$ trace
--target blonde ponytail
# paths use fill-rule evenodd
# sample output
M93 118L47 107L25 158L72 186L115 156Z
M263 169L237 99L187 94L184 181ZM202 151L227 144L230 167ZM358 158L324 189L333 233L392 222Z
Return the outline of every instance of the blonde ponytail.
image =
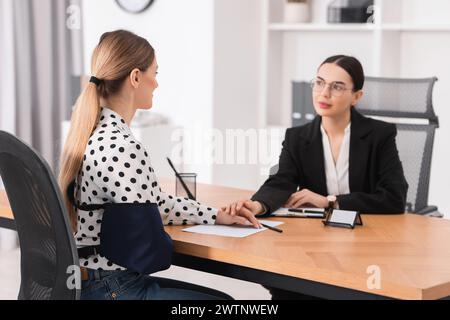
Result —
M100 116L100 98L107 98L112 95L117 94L125 80L133 69L137 68L145 72L154 61L154 51L148 41L128 31L119 30L103 34L94 52L91 65L92 75L100 80L100 84L88 83L77 100L71 119L71 124L61 157L59 184L74 232L77 226L77 213L67 194L68 187L76 178L81 168L86 148L89 140L98 123Z
M59 184L62 191L65 204L68 210L72 226L76 226L76 213L73 206L67 196L67 190L72 181L75 179L82 164L85 150L92 132L98 122L100 111L100 104L96 85L90 82L81 94L76 103L74 111L72 115L70 128L64 148L62 153L60 174L59 179Z

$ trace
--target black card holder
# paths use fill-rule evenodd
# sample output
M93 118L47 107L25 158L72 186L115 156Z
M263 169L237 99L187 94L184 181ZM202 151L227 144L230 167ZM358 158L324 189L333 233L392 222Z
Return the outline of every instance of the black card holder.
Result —
M357 226L362 226L363 224L360 212L356 211L356 213L354 219L351 223L343 223L331 221L333 220L333 215L334 209L332 209L327 211L326 215L326 219L322 221L325 226L337 227L353 229ZM344 210L340 210L338 211L342 211Z

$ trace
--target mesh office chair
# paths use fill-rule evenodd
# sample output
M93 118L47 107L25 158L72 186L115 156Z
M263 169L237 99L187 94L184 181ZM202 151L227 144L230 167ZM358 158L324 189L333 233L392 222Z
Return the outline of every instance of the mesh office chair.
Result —
M431 164L435 130L439 127L438 118L433 110L432 97L433 89L437 78L412 79L402 79L367 77L364 89L365 94L358 106L358 110L363 114L368 116L383 117L383 120L396 123L398 131L397 144L400 158L402 162L405 176L409 186L407 197L407 211L419 214L442 217L437 207L428 205L428 198ZM418 120L424 124L414 124Z
M0 131L0 171L14 216L18 232L21 252L21 283L19 299L24 300L67 300L80 299L80 279L69 281L72 274L67 273L70 266L78 267L79 262L74 240L67 213L60 194L58 186L46 162L29 147L13 136L5 132ZM68 282L73 286L68 286Z
M405 176L409 186L407 197L407 212L442 217L436 206L428 206L428 196L432 154L435 130L439 127L438 119L433 110L432 99L433 87L438 78L412 79L380 78L367 76L364 88L364 96L358 105L357 110L367 116L381 117L384 121L396 123L398 129L397 144L400 158L402 162ZM308 82L293 82L293 103L293 126L299 125L309 122L306 118L308 114L315 113L311 98L311 90ZM410 123L418 120L426 123L422 124Z

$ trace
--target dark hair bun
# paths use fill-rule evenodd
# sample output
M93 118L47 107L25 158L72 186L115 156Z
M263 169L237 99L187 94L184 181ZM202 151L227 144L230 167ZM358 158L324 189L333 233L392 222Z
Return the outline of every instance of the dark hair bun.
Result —
M336 55L326 59L321 65L321 66L328 63L332 63L337 65L345 70L351 77L353 81L354 87L353 91L355 92L363 89L365 78L364 70L359 60L354 57L350 56L342 55Z

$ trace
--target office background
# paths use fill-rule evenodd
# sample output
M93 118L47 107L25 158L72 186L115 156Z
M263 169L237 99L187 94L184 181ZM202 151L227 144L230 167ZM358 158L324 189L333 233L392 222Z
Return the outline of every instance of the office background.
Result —
M21 14L14 11L13 2L19 2L34 13L51 12L52 5L58 2L60 12L67 14L58 23L61 29L66 25L68 15L76 18L79 7L80 24L73 20L72 27L65 30L71 37L71 65L66 74L70 76L71 90L64 99L71 101L79 88L80 77L90 74L90 56L102 32L121 28L130 30L148 39L155 48L160 69L158 77L160 86L155 93L154 113L158 113L170 120L172 128L185 128L192 131L214 129L275 129L275 140L281 143L284 130L292 125L292 99L291 84L293 80L308 81L314 76L316 68L324 58L337 53L354 55L362 61L368 75L406 78L439 77L434 92L434 108L440 120L440 127L436 133L431 175L429 204L437 205L446 218L450 218L450 205L447 199L450 191L450 171L448 167L450 126L450 2L446 0L375 0L382 13L377 25L342 26L326 24L326 10L329 0L311 0L311 22L307 24L283 24L283 0L157 0L147 11L136 15L125 12L113 0L77 1L39 0L39 7L28 6L33 0L0 0L0 71L0 129L17 133L31 125L35 131L25 131L25 140L35 141L32 135L37 134L41 137L36 146L41 150L49 163L56 165L59 147L64 133L52 128L59 128L70 112L69 108L59 109L57 120L54 115L57 102L51 107L42 107L38 127L32 114L16 107L22 90L16 87L17 79L27 77L17 73L17 38L21 37L13 26L13 17ZM205 164L202 157L206 151L205 136L195 137L189 147L195 163L179 163L184 171L198 173L198 181L255 190L267 176L270 164ZM65 69L61 66L57 78L47 75L38 87L49 92L58 87L57 79L62 79ZM45 75L46 64L53 66L54 62L45 55L37 56L38 70ZM45 40L34 40L41 53L45 52ZM273 161L277 159L279 150L272 151ZM65 12L70 5L75 11ZM3 255L2 265L8 259ZM53 134L60 138L54 141ZM47 21L41 16L41 23ZM163 137L170 138L170 132Z
M434 91L434 106L441 125L436 134L431 176L429 203L437 205L450 219L450 206L446 198L450 189L450 171L447 164L449 158L448 139L450 135L450 110L448 106L450 99L450 3L444 0L382 1L385 23L383 31L367 30L360 26L343 29L325 26L327 0L313 0L312 26L292 27L281 25L283 1L271 0L199 0L188 3L176 0L158 1L146 12L137 16L128 14L119 9L112 0L100 0L83 2L84 53L85 73L89 73L89 57L102 31L125 27L148 38L156 48L160 71L159 78L160 86L155 97L155 110L168 116L181 126L201 125L207 128L227 129L276 128L282 131L291 125L291 80L310 80L323 59L336 53L356 55L365 67L367 75L408 78L437 76L439 80ZM259 165L226 165L190 166L185 170L198 172L200 181L254 189L267 177Z

